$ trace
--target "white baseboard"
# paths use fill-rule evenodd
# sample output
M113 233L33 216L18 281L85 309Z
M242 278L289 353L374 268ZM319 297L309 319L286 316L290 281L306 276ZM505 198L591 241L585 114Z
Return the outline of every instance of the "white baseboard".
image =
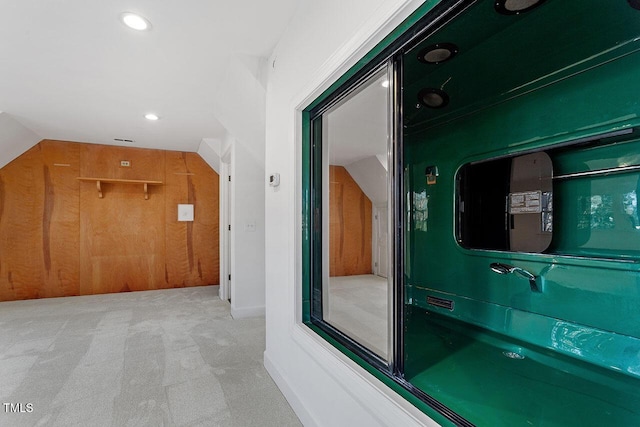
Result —
M232 304L231 309L231 316L235 319L247 318L254 317L265 317L265 306L248 307L238 308L234 308Z
M272 361L266 351L264 353L264 365L267 371L285 397L287 401L305 427L318 427L314 419L302 402L298 397L297 393L293 390L291 386L286 380L280 371Z

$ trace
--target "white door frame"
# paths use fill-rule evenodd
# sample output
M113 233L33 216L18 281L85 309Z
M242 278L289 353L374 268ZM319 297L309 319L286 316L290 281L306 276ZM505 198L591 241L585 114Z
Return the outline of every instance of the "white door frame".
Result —
M230 301L231 297L232 263L231 248L232 250L232 231L230 230L232 214L232 206L233 182L232 175L231 150L230 146L221 157L220 192L220 201L219 214L220 246L219 255L220 265L220 280L219 295L220 299Z
M372 265L373 274L386 278L388 277L389 266L387 265L388 253L388 241L389 237L387 233L388 215L388 207L386 203L385 205L375 206L372 207L373 212L372 243ZM384 229L386 236L386 244L382 244L381 240L380 231L381 225ZM381 221L384 217L387 219L381 224Z

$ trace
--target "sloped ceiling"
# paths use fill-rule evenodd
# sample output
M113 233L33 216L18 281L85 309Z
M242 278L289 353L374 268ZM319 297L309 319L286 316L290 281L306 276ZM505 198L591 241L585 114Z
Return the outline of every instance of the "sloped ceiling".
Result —
M387 169L378 156L372 156L352 163L344 167L365 194L375 206L383 206L387 204Z
M71 0L59 1L22 0L0 2L0 109L43 138L188 151L196 151L202 138L221 138L227 131L217 116L225 97L233 96L234 91L226 86L225 76L235 73L229 68L240 64L265 64L259 59L268 57L295 12L298 0L272 0L265 2L254 0L192 0L181 2L173 0L108 1L98 0ZM124 26L118 16L125 11L140 13L152 23L151 31L137 32ZM152 123L142 116L148 112L156 112L162 119ZM258 66L247 67L259 82L261 70ZM114 138L133 139L134 143L116 142Z
M382 82L388 78L383 70L373 77L372 81L323 115L323 122L329 147L329 164L345 166L369 157L379 155L386 157L387 152L388 120L388 89L382 86Z
M328 150L329 164L334 165L344 166L354 180L375 206L384 206L387 202L387 148L388 126L388 89L381 84L387 79L386 70L382 70L374 76L369 84L362 87L323 115L323 127L329 146Z

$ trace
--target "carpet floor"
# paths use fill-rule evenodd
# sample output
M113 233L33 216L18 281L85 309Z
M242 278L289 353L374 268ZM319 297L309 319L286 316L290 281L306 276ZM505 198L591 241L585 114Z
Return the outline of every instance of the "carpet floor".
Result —
M264 318L232 320L228 302L219 300L216 286L9 302L0 302L0 426L66 426L234 426L301 426L300 422L264 368L265 328Z

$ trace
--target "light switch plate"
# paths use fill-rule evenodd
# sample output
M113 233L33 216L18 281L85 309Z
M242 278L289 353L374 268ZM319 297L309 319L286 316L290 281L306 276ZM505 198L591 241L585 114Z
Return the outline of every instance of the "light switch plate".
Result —
M194 221L194 205L192 204L178 204L178 221Z

